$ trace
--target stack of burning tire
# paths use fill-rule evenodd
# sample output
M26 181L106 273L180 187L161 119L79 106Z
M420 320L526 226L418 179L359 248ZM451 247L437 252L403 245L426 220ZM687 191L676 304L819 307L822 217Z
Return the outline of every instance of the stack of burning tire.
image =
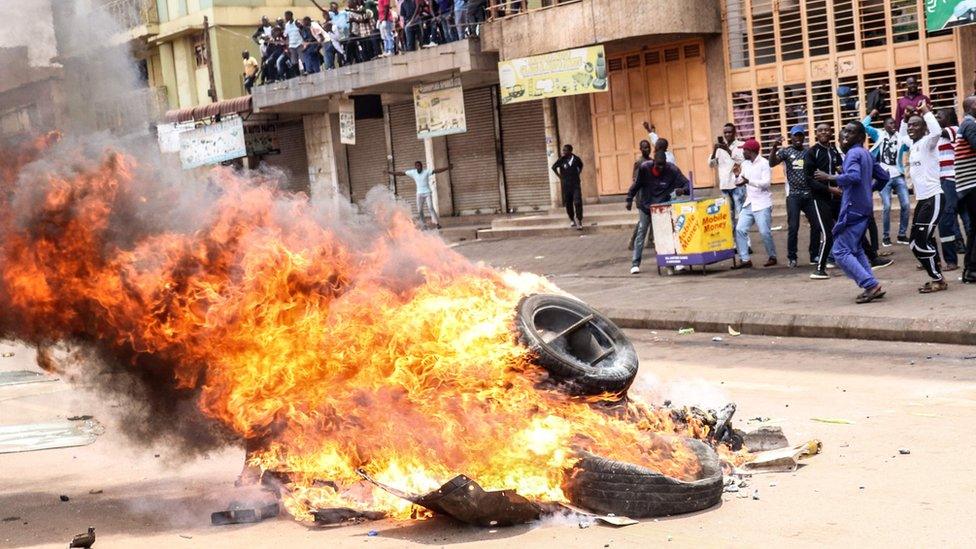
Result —
M535 362L545 369L554 383L562 390L578 396L625 394L636 376L638 365L637 354L631 342L612 321L581 302L564 296L538 294L525 297L518 307L516 325L521 340L533 353ZM690 438L681 440L698 458L701 467L698 478L690 481L673 478L640 466L585 454L566 475L563 490L573 503L594 511L638 518L664 516L699 511L720 503L723 487L722 469L716 452L704 442Z

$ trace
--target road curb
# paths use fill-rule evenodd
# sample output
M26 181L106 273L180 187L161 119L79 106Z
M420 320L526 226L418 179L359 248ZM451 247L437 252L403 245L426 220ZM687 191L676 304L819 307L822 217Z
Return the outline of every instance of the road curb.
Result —
M643 329L677 329L691 327L698 331L726 333L729 326L744 334L795 337L847 339L976 345L976 320L945 319L941 320L839 315L818 315L758 312L710 311L680 309L660 310L644 310L608 307L601 312L622 328Z

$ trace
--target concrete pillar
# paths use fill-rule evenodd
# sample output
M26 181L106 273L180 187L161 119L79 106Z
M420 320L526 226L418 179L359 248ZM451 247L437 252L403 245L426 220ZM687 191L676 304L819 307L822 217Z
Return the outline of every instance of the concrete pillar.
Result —
M561 186L559 178L550 168L560 156L560 147L555 99L549 98L543 100L543 109L545 132L547 164L547 169L550 192L550 204L551 208L556 209L562 206Z
M432 176L432 197L435 209L440 217L454 215L450 170ZM449 166L449 160L446 136L424 139L425 157L425 165L432 170Z
M303 116L311 199L314 202L337 200L343 197L348 201L348 183L344 183L341 176L345 169L345 150L338 140L338 114L320 113Z
M169 42L164 42L159 44L159 51L160 67L163 83L166 87L166 91L169 108L174 109L180 108L177 76L174 58L173 45Z
M976 26L969 26L956 27L955 30L957 42L957 57L959 65L958 71L961 76L958 86L959 96L963 98L976 93L976 48ZM955 106L961 115L961 99L959 104Z

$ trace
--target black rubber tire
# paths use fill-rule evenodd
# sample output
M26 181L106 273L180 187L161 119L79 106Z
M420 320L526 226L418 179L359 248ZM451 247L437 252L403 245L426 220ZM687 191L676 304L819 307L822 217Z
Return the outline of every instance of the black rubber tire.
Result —
M640 466L587 455L568 470L563 485L564 494L577 506L599 513L638 518L658 517L689 513L707 509L719 503L724 489L722 468L716 452L706 444L696 439L683 439L702 462L700 479L693 481L684 481L669 477Z
M575 395L597 395L607 393L625 393L635 378L639 366L637 354L631 342L614 323L582 302L565 296L541 294L524 297L518 305L516 325L521 342L531 349L535 362L546 370L551 378L557 382L562 390ZM562 309L583 317L594 314L591 325L605 336L615 352L593 365L569 359L565 353L545 343L535 324L535 315L547 309ZM578 337L595 337L588 333L577 332Z

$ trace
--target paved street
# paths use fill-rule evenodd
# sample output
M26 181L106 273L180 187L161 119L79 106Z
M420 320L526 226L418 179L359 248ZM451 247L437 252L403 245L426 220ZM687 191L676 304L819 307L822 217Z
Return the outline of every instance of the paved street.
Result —
M942 293L921 296L916 289L927 280L907 246L899 245L883 249L893 252L894 265L876 272L888 292L884 301L858 306L852 301L860 290L838 270L831 270L832 280L813 280L808 277L813 268L806 264L808 231L804 225L800 237L800 268L790 270L786 265L786 230L773 232L781 265L767 269L759 266L749 271L730 271L731 261L711 266L707 276L687 272L672 276L657 276L653 250L645 250L642 274L630 275L630 252L626 249L628 232L616 232L581 236L567 232L567 236L464 242L454 248L468 257L494 265L545 274L559 286L607 313L617 321L651 319L650 324L619 322L632 327L659 327L694 326L700 322L711 322L725 330L724 324L755 326L755 333L898 339L915 332L923 342L936 337L953 337L941 341L976 343L976 287L963 285L957 281L961 271L947 273L951 289ZM753 232L758 264L767 258L757 235ZM800 325L809 332L790 333L775 332ZM869 331L882 329L891 337L883 337Z
M208 515L236 497L232 482L239 471L241 450L229 449L205 458L188 458L162 441L153 447L132 447L118 432L112 403L59 382L0 387L0 424L36 422L77 414L94 414L108 429L93 445L20 454L0 454L4 485L0 500L0 518L20 517L0 522L0 547L64 547L71 536L90 525L97 527L97 548L162 547L375 547L442 546L479 541L490 547L647 547L668 542L675 547L783 546L808 547L843 544L861 547L972 547L976 537L967 519L976 483L969 454L971 426L976 419L976 372L972 349L958 346L742 336L713 343L711 334L679 335L630 330L643 362L636 390L652 398L715 405L730 399L738 403L737 428L754 428L747 418L768 416L795 444L815 437L823 441L825 451L795 473L754 476L748 495L758 488L759 500L726 494L721 506L695 515L655 520L619 529L602 526L579 529L576 524L557 521L512 528L486 529L463 527L444 520L400 523L382 522L328 530L313 530L285 518L247 526L209 527ZM0 343L0 351L15 351L15 357L0 358L0 370L33 368L31 351ZM850 425L813 422L814 417L848 420ZM909 448L911 455L899 455L899 448Z

